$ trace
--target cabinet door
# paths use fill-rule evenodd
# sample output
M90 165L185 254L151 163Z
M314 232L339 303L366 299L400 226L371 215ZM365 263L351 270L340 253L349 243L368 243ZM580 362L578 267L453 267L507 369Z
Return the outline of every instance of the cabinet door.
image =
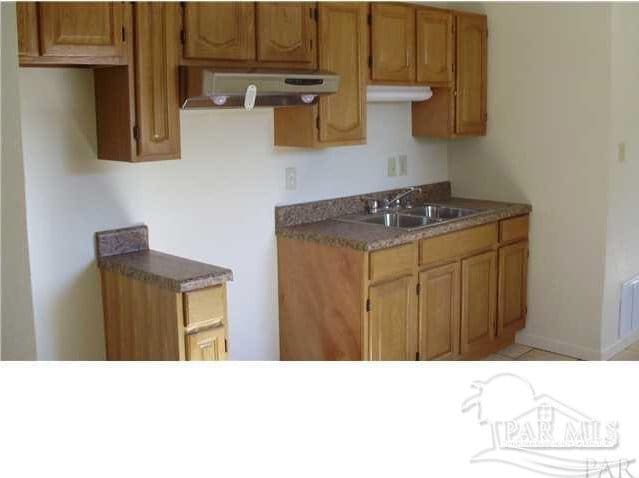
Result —
M189 58L220 60L255 60L255 7L253 3L230 2L186 2L184 8L184 26L185 36L184 57Z
M494 340L495 334L496 305L497 267L496 252L492 251L462 260L461 324L461 355L473 354L481 354L483 349Z
M453 17L452 12L443 10L425 9L418 9L416 14L417 44L416 48L417 52L417 82L433 86L445 86L453 83L453 45L454 41L453 32Z
M38 37L37 7L35 2L17 2L16 7L18 42L18 52L20 56L39 56Z
M257 22L258 62L274 62L299 63L301 67L312 67L315 63L315 43L316 28L314 18L315 3L281 2L257 2Z
M378 82L388 82L411 83L415 81L415 9L411 6L400 4L381 4L373 3L371 7L372 12L371 43L372 62L371 79Z
M456 358L459 352L460 285L460 265L458 261L447 265L424 271L419 274L420 293L419 298L419 351L421 360L450 360Z
M458 14L456 20L457 24L456 33L457 55L456 96L456 133L461 135L465 134L472 135L484 135L486 131L486 99L487 55L486 51L487 33L487 25L485 16L469 14Z
M369 294L370 305L369 320L369 360L415 360L416 351L415 288L415 279L411 276L407 276L370 287Z
M319 5L319 68L340 74L340 83L338 93L320 98L319 109L319 138L321 142L344 142L364 140L366 136L366 100L367 54L367 5L354 3L333 3L327 2Z
M499 277L498 300L498 335L511 334L524 327L525 323L527 307L526 303L527 295L527 276L528 242L522 242L503 247L499 251Z
M179 123L178 84L179 4L172 2L141 2L134 5L136 33L135 52L136 115L137 125L137 152L140 160L149 159L164 159L177 158L179 154Z
M193 361L213 361L226 360L227 356L227 343L224 326L199 332L186 336L186 360Z
M39 11L41 56L84 57L120 57L124 55L123 39L124 17L124 4L119 2L41 2L38 6Z

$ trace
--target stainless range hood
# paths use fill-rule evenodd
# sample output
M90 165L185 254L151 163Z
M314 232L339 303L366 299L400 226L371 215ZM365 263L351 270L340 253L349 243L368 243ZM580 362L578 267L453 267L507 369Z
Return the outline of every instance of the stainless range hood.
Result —
M234 71L192 67L182 67L180 84L182 108L186 109L197 108L241 108L250 109L261 106L272 107L311 105L317 103L319 96L337 92L339 85L339 76L333 73L322 71L303 72L252 70Z

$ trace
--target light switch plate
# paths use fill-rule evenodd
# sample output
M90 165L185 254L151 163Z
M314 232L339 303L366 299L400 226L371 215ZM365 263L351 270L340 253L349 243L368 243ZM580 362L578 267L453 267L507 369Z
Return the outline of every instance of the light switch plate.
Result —
M618 144L618 161L623 163L626 159L626 142L622 142Z
M387 176L389 177L393 177L397 176L397 160L395 156L389 156L387 162Z
M401 154L398 156L399 162L399 176L407 176L408 170L407 159L407 155L405 154Z
M288 190L296 190L296 168L294 167L287 167L285 170L285 189Z

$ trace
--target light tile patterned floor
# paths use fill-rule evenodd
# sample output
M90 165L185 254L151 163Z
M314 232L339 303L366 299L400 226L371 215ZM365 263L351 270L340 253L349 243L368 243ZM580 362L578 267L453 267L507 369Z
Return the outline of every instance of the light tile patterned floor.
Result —
M546 351L519 344L513 344L485 358L486 361L575 361L579 359ZM639 342L636 342L609 360L618 361L639 361Z

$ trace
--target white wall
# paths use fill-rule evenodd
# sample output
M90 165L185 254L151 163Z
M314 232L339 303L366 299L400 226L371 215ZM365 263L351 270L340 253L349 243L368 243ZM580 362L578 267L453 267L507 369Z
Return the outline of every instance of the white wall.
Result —
M3 3L1 7L1 96L2 137L1 166L1 228L2 232L1 253L2 259L1 286L1 353L2 360L27 360L35 358L35 342L28 253L23 161L22 154L18 89L17 46L15 4Z
M413 139L410 134L410 104L368 106L368 145L312 151L273 147L272 111L182 111L182 160L139 164L121 164L96 160L95 124L92 73L81 69L24 69L20 70L23 137L26 168L27 202L38 359L102 359L104 355L99 275L94 262L93 232L143 222L149 225L151 248L233 268L235 280L229 287L230 332L232 359L278 359L277 285L274 227L274 205L339 196L448 179L446 142ZM387 154L401 152L409 154L409 177L385 178ZM284 189L284 169L289 166L297 167L298 191L288 192Z
M488 100L489 126L486 138L452 141L449 146L450 175L455 195L492 199L530 202L532 206L530 241L529 303L527 328L517 338L521 342L584 358L598 358L600 350L601 316L606 229L609 145L608 137L610 96L609 91L610 40L609 29L609 5L525 4L488 3L480 7L488 16L489 39L488 64Z
M625 343L619 342L618 331L618 319L621 284L639 273L639 215L636 208L639 203L639 95L636 90L639 83L639 4L613 4L611 19L612 42L611 47L612 62L611 69L611 130L608 160L609 175L608 186L608 212L605 285L603 309L602 338L602 349L606 357L615 353ZM626 142L626 159L623 163L618 160L617 145ZM639 338L635 335L630 340Z

